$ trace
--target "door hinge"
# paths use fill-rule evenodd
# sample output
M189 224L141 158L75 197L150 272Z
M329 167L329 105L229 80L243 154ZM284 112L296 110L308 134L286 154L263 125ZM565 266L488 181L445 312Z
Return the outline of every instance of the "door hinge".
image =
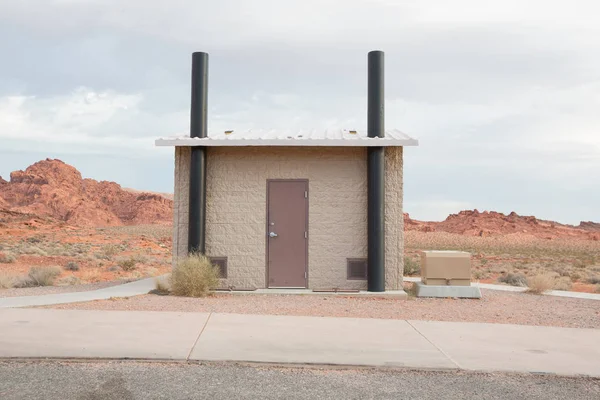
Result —
M304 236L306 240L308 236L308 235L306 231L305 231Z
M306 191L304 191L304 197L307 198L308 196L308 192Z
M307 279L307 273L305 270L305 274L303 275L305 275L305 279Z

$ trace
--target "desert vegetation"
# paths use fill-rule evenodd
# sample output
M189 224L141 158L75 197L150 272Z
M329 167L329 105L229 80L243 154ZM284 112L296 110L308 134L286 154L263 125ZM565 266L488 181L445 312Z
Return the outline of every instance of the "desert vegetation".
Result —
M171 291L175 296L196 297L204 297L209 294L211 290L217 287L219 283L219 271L217 267L213 265L209 258L201 254L192 254L181 260L171 274Z
M489 283L498 282L516 286L528 286L527 280L542 275L552 277L551 286L547 290L574 290L596 292L596 285L600 284L600 241L563 238L545 239L519 234L486 237L461 235L445 232L432 232L406 231L405 236L405 273L407 272L406 261L418 262L420 250L453 250L466 251L472 254L472 279Z

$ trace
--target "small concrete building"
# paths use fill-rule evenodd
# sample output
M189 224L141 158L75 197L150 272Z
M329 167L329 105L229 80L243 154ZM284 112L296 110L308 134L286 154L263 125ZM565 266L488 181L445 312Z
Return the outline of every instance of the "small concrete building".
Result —
M199 251L210 257L221 269L223 287L237 289L278 288L402 290L403 254L403 146L416 146L418 142L398 130L383 130L383 77L381 72L381 93L369 97L369 108L379 109L369 121L370 132L341 129L302 131L230 131L208 132L206 128L206 87L208 55L194 52L192 72L192 131L191 136L157 139L156 146L174 146L175 162L173 265L191 251ZM369 53L369 70L375 67ZM370 72L369 83L370 91L373 84Z

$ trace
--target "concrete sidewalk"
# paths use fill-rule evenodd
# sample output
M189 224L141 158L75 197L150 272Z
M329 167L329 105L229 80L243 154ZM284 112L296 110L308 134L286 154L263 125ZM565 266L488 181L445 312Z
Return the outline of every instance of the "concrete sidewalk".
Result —
M226 361L420 368L549 373L564 375L583 375L600 377L600 330L488 324L367 319L164 312L90 311L38 309L0 309L0 358L96 358L121 359Z
M136 281L96 290L88 291L61 293L33 296L9 297L0 298L0 309L5 308L27 307L82 302L107 299L121 297L129 297L139 295L146 294L155 288L155 278L147 278Z

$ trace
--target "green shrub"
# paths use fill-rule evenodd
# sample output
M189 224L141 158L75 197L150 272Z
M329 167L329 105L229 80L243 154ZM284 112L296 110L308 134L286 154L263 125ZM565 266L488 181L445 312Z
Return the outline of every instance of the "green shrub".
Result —
M508 273L505 275L501 275L503 276L498 277L498 281L502 283L505 283L512 286L526 287L527 285L527 279L524 274L517 273L519 274Z
M118 264L122 269L122 270L127 272L135 270L137 261L132 257L131 257L127 259L122 259L118 260Z
M192 254L178 262L171 276L172 293L177 296L194 297L204 297L219 284L219 268L213 265L208 257L200 254Z
M32 282L34 286L49 286L53 285L54 281L61 273L61 268L54 266L49 267L31 267L28 273L28 277Z
M405 256L404 259L404 264L403 275L406 276L410 276L415 275L420 273L420 266L418 262L409 257Z

